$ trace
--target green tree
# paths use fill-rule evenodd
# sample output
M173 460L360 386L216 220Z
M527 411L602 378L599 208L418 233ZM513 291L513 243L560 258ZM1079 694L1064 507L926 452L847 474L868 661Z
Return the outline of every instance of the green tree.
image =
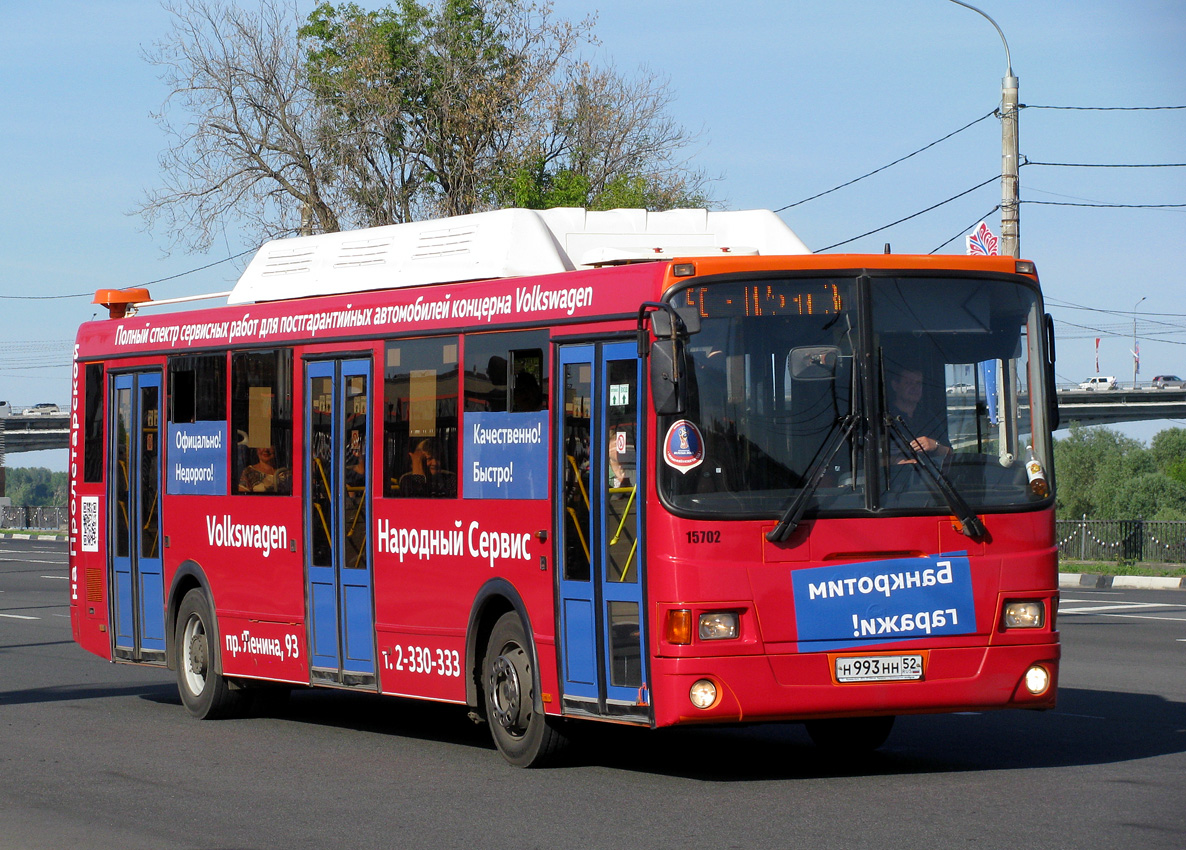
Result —
M1055 441L1055 466L1057 477L1056 513L1059 519L1076 519L1084 515L1094 519L1121 519L1186 520L1186 477L1179 477L1186 469L1186 430L1174 428L1159 432L1153 439L1151 448L1110 428L1084 428L1072 423L1069 437Z
M1159 472L1141 474L1120 483L1106 507L1106 511L1102 518L1113 519L1123 519L1140 518L1156 520L1186 520L1186 484L1172 479Z
M1062 519L1076 519L1085 514L1092 518L1099 515L1102 502L1108 499L1107 489L1123 479L1124 471L1138 452L1147 452L1141 442L1127 437L1109 428L1085 428L1072 422L1069 437L1055 441L1055 469L1057 485L1056 504L1057 516Z
M1151 450L1158 470L1173 480L1186 484L1186 429L1180 428L1172 428L1159 431L1151 440Z
M6 494L14 506L41 507L65 506L66 502L68 485L66 472L52 472L45 468L11 468L6 470L5 484Z

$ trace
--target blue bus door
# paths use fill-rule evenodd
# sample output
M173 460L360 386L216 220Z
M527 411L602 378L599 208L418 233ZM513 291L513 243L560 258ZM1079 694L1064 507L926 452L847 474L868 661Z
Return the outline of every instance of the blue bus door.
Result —
M312 681L362 687L376 687L371 553L369 539L371 461L370 457L371 363L364 359L309 361L306 366L305 403L305 505L308 638L310 648Z
M646 721L651 717L647 679L641 497L646 466L642 450L641 365L633 342L564 346L559 349L559 377L554 414L557 418L556 456L554 461L557 514L555 518L559 592L558 635L564 713Z
M109 486L111 557L111 621L113 625L113 650L117 657L140 661L165 662L165 631L161 520L161 373L155 371L113 375L109 412L113 450L109 452Z

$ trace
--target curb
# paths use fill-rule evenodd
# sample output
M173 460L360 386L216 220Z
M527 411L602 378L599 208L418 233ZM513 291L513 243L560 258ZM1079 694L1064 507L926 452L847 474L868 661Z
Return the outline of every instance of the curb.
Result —
M1099 575L1072 573L1059 573L1059 588L1128 589L1153 589L1186 590L1186 577Z
M67 535L63 534L41 534L7 533L5 534L0 534L0 540L35 540L58 541L67 541Z

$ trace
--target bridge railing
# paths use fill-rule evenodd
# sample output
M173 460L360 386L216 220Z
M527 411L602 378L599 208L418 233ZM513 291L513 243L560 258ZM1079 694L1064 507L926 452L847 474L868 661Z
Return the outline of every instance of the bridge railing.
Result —
M1056 539L1061 558L1088 561L1186 563L1186 521L1112 520L1090 520L1085 517L1078 520L1056 520Z
M66 531L68 527L68 508L61 507L0 506L0 528L22 530L51 530Z

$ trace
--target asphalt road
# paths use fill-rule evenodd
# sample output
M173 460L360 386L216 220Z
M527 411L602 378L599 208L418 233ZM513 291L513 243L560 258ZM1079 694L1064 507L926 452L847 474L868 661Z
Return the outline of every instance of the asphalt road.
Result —
M459 708L325 691L300 692L275 715L220 722L195 722L183 711L169 671L108 664L77 648L69 639L65 545L0 539L0 848L359 848L403 846L477 848L916 848L924 847L1183 848L1186 836L1186 592L1063 590L1060 619L1064 648L1060 705L1056 711L900 718L886 748L860 763L840 764L821 756L798 725L660 732L600 728L565 767L533 772L508 767Z

